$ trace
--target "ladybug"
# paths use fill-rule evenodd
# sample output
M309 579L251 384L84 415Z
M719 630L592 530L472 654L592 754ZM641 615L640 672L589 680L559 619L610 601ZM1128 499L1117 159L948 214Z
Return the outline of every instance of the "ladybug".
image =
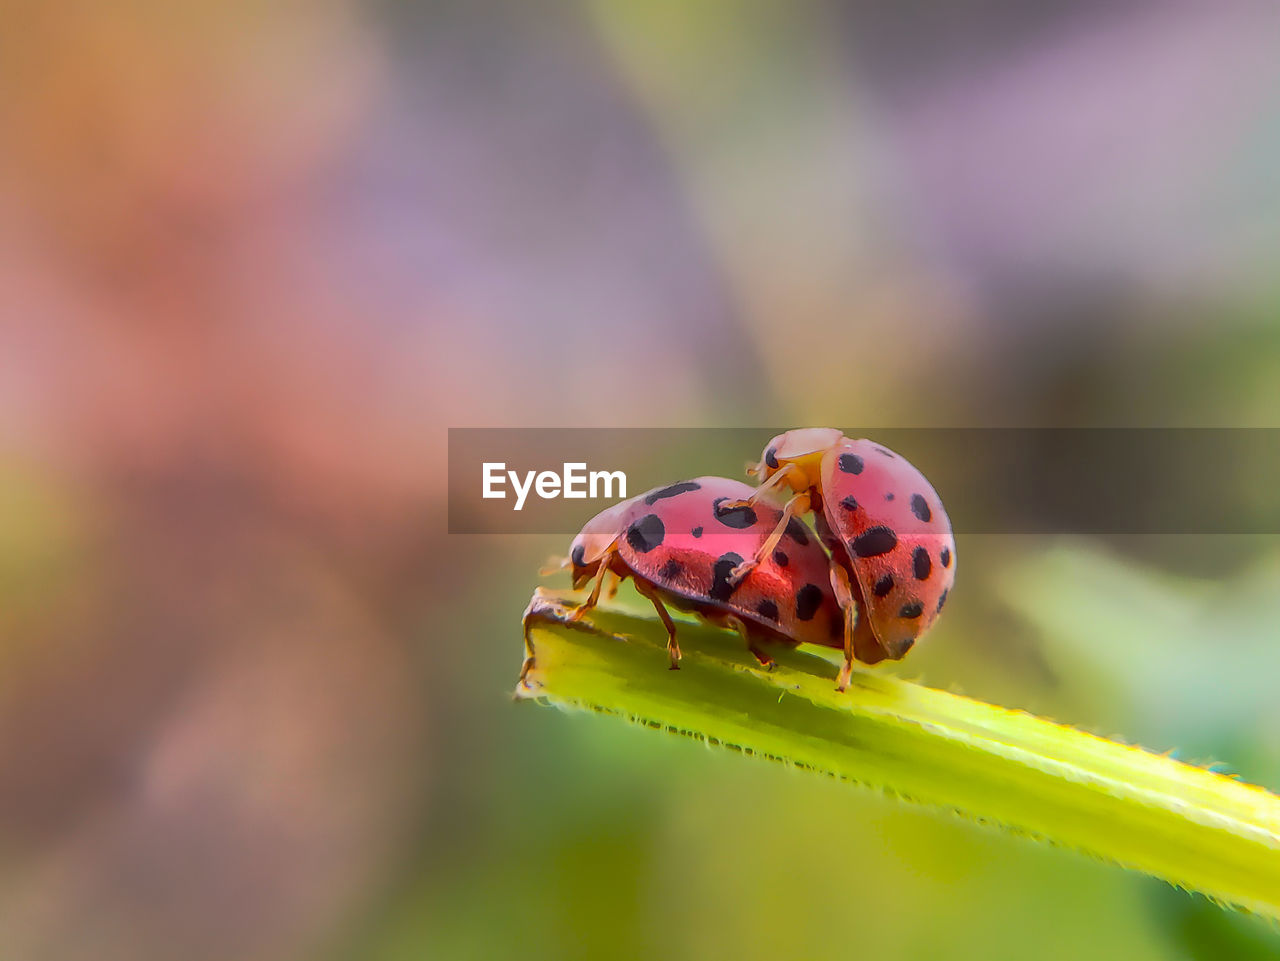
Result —
M677 669L681 655L673 622L665 605L696 613L709 622L738 630L761 665L772 666L773 661L758 644L764 640L795 646L801 642L840 648L844 629L843 616L830 586L827 555L814 531L796 517L783 523L768 552L737 580L731 580L730 573L753 557L779 526L783 512L771 504L745 505L755 489L741 481L707 476L659 487L610 507L591 519L574 539L564 566L570 570L575 591L596 580L590 595L567 618L575 621L596 605L607 573L633 578L638 592L652 602L667 632L671 669ZM526 648L533 654L525 618Z
M834 428L808 428L788 431L769 441L758 464L747 471L763 480L755 493L732 507L753 506L766 490L795 492L784 508L778 528L812 509L817 530L831 553L831 584L845 612L846 662L839 684L847 686L851 655L866 663L902 658L940 615L955 579L956 551L950 520L936 491L915 466L894 452L867 439L850 439ZM754 564L771 548L768 539L756 555L733 571L731 578L748 576Z

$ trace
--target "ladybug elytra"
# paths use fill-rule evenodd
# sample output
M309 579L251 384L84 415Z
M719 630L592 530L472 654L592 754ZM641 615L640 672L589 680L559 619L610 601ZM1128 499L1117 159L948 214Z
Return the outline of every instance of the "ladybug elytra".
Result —
M743 482L717 477L701 477L655 489L610 507L591 519L574 539L566 562L576 591L596 580L588 598L569 615L574 621L596 605L607 573L634 580L637 590L653 604L667 632L671 669L676 669L681 656L674 625L665 605L692 612L715 625L735 628L762 665L773 664L758 642L771 641L793 646L803 642L838 648L842 645L843 617L830 586L827 555L814 531L794 517L778 526L783 512L771 504L743 504L755 491ZM734 579L730 574L749 559L755 559L750 571ZM771 540L768 556L756 557L766 540ZM526 646L531 649L526 622Z
M902 658L939 616L955 579L956 553L950 520L934 488L910 462L883 446L866 439L849 439L836 429L812 428L786 431L767 444L757 465L749 470L763 481L752 495L734 506L754 506L766 491L792 492L771 539L794 518L812 510L816 528L831 553L831 584L845 614L844 639L845 663L838 686L847 686L853 658L868 663ZM761 551L734 570L730 577L746 577L770 546L767 539Z

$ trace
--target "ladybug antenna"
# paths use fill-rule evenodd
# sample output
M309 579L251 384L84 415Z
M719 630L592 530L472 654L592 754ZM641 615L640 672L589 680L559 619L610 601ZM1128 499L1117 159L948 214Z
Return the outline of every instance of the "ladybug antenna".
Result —
M553 555L548 558L546 563L539 571L539 576L544 577L550 576L561 570L567 569L570 565L570 559L567 557L560 557Z
M750 461L745 464L745 471L747 475L753 477L758 476L760 469L758 464Z

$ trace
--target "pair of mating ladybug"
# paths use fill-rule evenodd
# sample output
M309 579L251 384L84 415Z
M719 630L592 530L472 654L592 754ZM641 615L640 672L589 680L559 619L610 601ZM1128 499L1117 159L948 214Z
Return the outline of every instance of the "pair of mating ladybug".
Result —
M847 688L854 659L870 664L903 657L940 614L954 580L956 560L951 525L939 497L924 476L904 458L866 439L850 439L834 428L790 430L769 442L758 465L747 470L763 482L756 488L725 478L703 477L660 488L610 507L589 521L572 543L568 561L575 590L597 578L588 599L569 616L575 620L597 603L606 573L633 577L638 591L653 603L666 629L672 669L680 659L676 630L663 602L694 612L712 623L737 629L762 665L773 663L757 642L810 643L844 649L837 690ZM760 498L772 491L792 493L781 511ZM799 516L811 511L821 542Z

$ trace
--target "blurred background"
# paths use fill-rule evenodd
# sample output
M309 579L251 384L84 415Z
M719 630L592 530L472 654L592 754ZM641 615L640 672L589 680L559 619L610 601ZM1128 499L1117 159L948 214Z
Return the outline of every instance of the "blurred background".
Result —
M25 959L793 958L1259 958L1280 956L1273 929L1120 869L697 744L509 701L521 658L518 617L559 537L448 536L444 519L447 426L1280 426L1280 10L1267 3L665 3L158 3L17 2L5 8L0 47L0 936L4 956ZM1275 536L1064 537L967 536L949 613L900 673L1227 769L1280 789L1280 544ZM724 451L727 475L759 451Z

